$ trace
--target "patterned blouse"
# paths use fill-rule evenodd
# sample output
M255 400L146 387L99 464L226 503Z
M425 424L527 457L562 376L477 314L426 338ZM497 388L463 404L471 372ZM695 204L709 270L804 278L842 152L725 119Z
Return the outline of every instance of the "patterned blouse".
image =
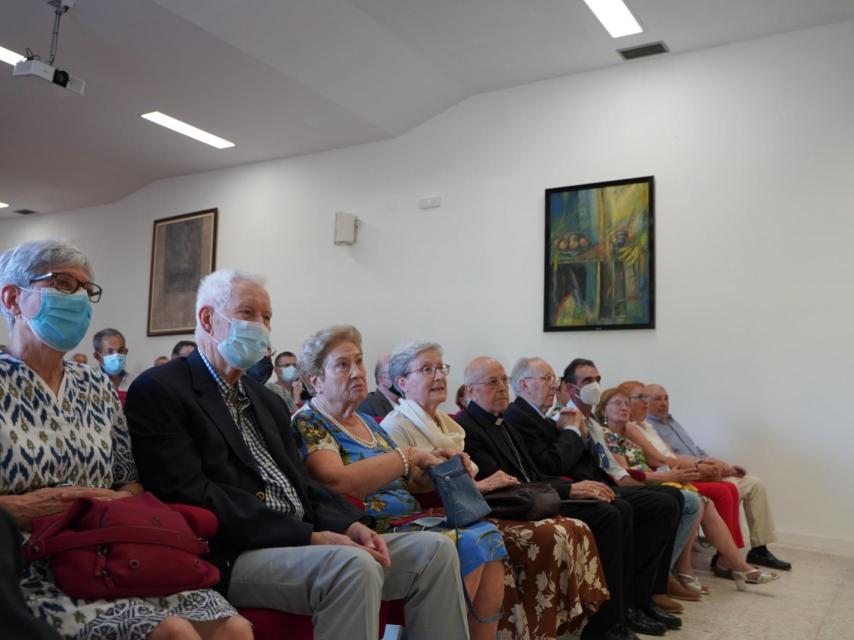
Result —
M137 474L130 447L129 432L115 391L106 376L97 369L65 361L65 373L57 396L29 366L5 354L0 354L0 494L19 494L45 487L68 485L113 488L137 481Z
M645 472L653 471L646 460L643 450L636 444L624 436L617 433L607 428L603 429L607 444L612 453L622 455L626 460L630 468Z
M309 403L292 417L296 440L303 458L318 450L330 450L340 454L345 465L394 451L396 445L386 432L370 417L364 414L357 414L376 438L376 444L372 449L354 440L350 434L331 423ZM384 487L369 495L365 501L366 512L376 517L380 522L379 528L383 529L386 521L393 518L418 512L420 508L416 498L409 492L402 478L397 478Z

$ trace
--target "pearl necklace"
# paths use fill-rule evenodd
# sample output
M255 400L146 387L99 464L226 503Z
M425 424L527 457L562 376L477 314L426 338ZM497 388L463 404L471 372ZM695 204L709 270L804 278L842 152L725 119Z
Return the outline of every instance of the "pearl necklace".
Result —
M376 447L378 443L375 433L357 416L357 417L366 427L371 435L371 440L366 440L353 433L343 425L333 416L319 406L319 402L312 400L311 405L323 416L352 439L365 447L372 449Z

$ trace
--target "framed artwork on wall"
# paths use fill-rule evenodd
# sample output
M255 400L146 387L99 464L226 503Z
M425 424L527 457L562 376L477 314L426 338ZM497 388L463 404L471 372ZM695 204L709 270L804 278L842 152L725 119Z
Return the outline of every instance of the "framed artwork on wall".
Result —
M218 209L206 210L155 220L153 233L149 296L147 335L152 336L193 333L195 326L195 300L199 281L215 269L216 234Z
M544 331L568 331L654 328L654 177L643 177L548 189L545 193L545 262Z

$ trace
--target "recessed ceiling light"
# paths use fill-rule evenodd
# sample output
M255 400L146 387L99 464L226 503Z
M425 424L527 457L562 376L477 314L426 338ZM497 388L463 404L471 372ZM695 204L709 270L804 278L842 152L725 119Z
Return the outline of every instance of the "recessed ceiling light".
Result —
M0 202L0 209L5 208L6 208L10 205L9 204L2 202Z
M1 61L13 66L19 62L25 60L25 57L11 50L1 47L0 48L0 61Z
M155 123L174 131L219 149L234 147L234 143L212 134L160 112L156 111L140 115L141 117Z
M585 0L585 2L613 38L617 38L642 32L643 30L631 12L622 0Z

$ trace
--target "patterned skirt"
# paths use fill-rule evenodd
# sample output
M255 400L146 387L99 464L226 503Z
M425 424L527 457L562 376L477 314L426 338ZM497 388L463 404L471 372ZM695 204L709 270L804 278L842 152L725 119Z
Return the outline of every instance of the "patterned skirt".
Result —
M35 616L44 620L64 638L78 640L144 640L166 616L176 616L195 622L213 621L230 617L238 613L218 592L207 589L184 592L166 597L152 598L124 598L112 600L93 600L72 598L66 595L55 586L48 562L43 560L27 565L21 586L26 603Z
M609 596L594 537L586 524L578 520L561 516L533 522L490 519L503 534L511 565L505 576L504 605L504 616L499 625L497 640L552 640L564 635L577 633Z

